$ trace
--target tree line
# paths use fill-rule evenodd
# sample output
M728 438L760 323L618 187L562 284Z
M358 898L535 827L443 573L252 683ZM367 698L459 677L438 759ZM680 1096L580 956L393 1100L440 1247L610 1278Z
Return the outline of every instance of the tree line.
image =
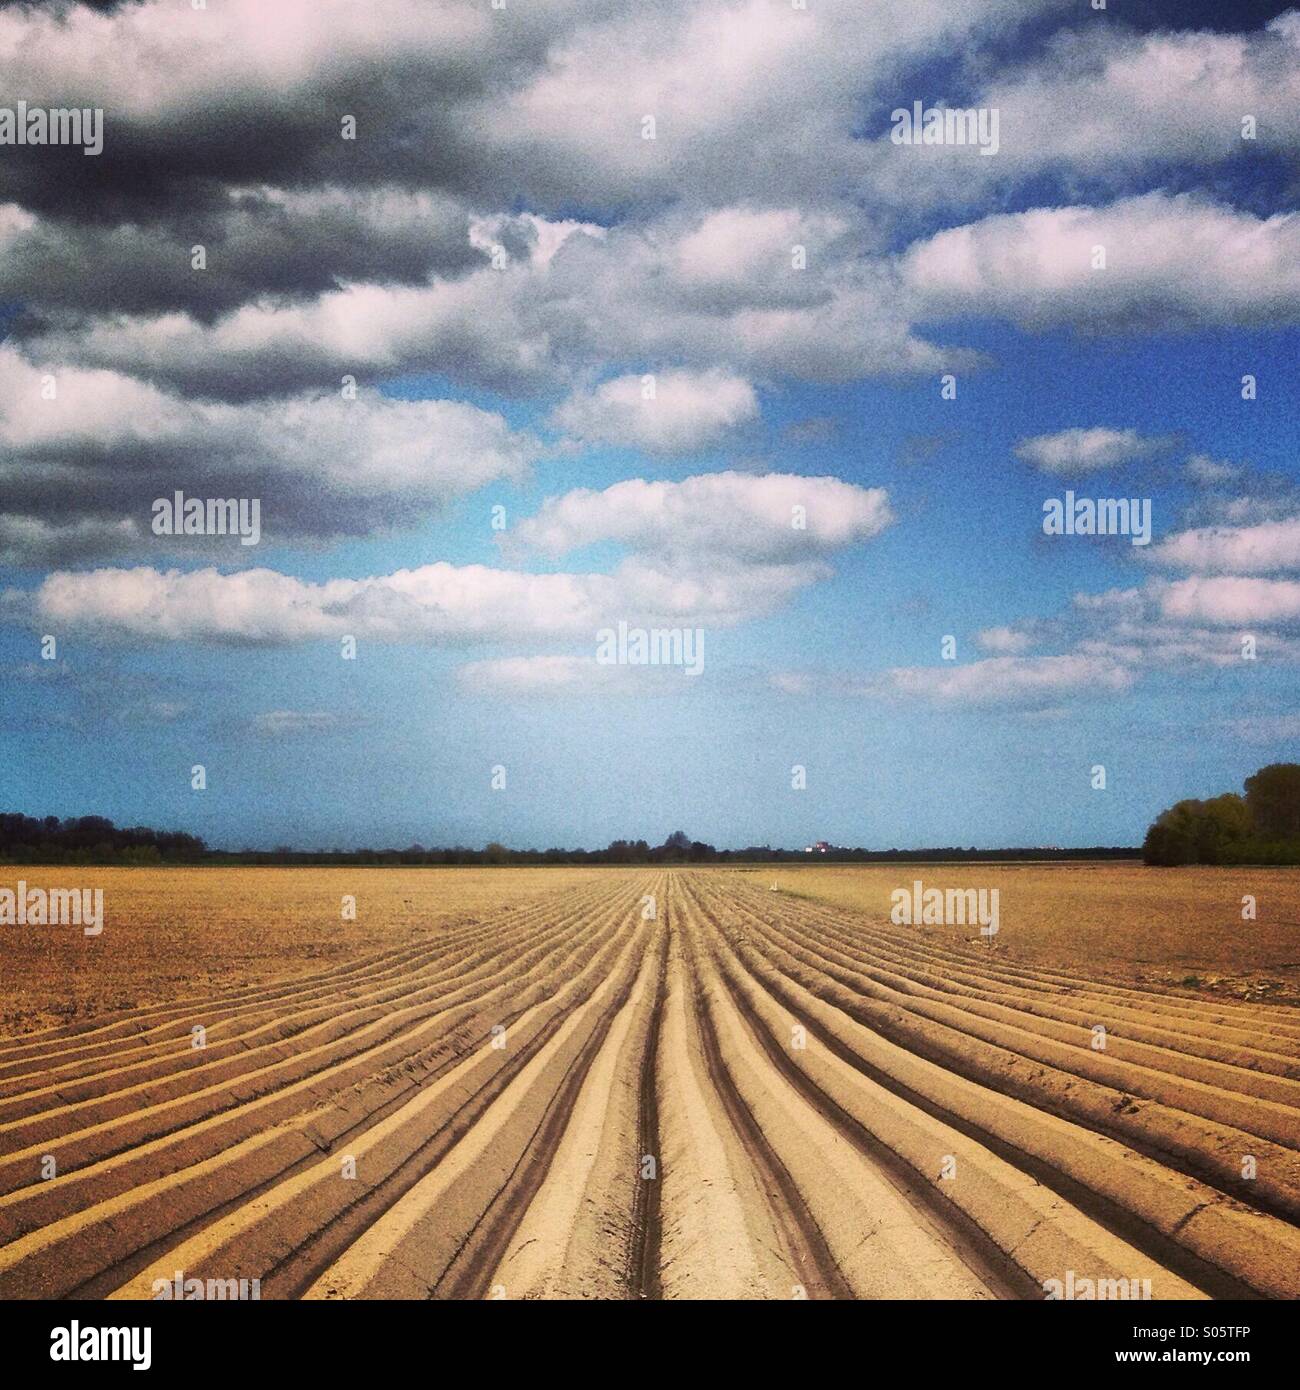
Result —
M1192 864L1300 864L1300 763L1275 763L1262 768L1244 782L1244 796L1231 792L1206 800L1184 799L1160 814L1148 830L1142 851L1146 864L1169 866Z
M479 850L466 847L430 848L417 844L404 848L369 848L310 851L281 846L271 850L246 849L234 851L209 848L201 837L182 832L164 832L145 827L120 828L101 816L35 818L15 813L0 813L0 862L24 864L111 864L340 865L412 866L596 864L637 865L725 863L975 862L1001 860L1111 859L1134 858L1134 847L976 849L972 847L873 850L837 847L813 853L764 845L733 850L719 849L676 830L657 846L642 840L617 839L601 850L559 848L514 850L494 842Z
M97 863L158 864L166 862L192 862L202 857L207 847L200 837L181 832L158 831L148 827L117 828L111 820L96 815L63 819L53 816L35 818L15 813L0 813L0 860L15 863Z

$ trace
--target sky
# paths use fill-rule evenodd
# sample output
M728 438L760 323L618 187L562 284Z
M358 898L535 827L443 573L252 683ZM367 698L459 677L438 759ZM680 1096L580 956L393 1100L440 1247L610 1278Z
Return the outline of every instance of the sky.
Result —
M834 844L877 847L1133 844L1171 801L1236 789L1256 767L1300 753L1300 479L1296 459L1300 349L1300 12L1281 5L1052 0L653 0L219 1L155 3L0 7L0 107L102 109L102 146L0 145L0 808L188 830L219 846L587 845L684 831L720 846ZM158 533L159 503L184 497L258 502L258 535ZM1067 498L1131 502L1129 534L1048 534L1044 506ZM899 118L914 109L984 112L983 143L903 143ZM607 635L674 632L701 659L643 663Z

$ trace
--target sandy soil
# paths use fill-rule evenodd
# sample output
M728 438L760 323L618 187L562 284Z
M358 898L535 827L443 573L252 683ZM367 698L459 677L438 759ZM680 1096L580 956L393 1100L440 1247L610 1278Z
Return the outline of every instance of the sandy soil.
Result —
M97 1017L108 1011L145 1006L354 960L380 948L423 941L448 928L527 904L560 888L574 888L609 871L567 866L536 868L139 868L0 865L0 887L77 888L103 890L105 929L90 949L75 928L0 928L0 1034ZM356 919L342 919L343 895L355 898Z
M1047 964L778 891L743 873L669 870L596 873L521 903L278 979L252 972L236 987L165 1000L0 1042L0 1297L152 1297L155 1279L259 1279L262 1298L620 1299L1041 1298L1060 1281L1147 1281L1154 1299L1300 1295L1300 1012L1278 1004L1209 997Z
M800 865L748 871L749 878L767 888L775 880L783 892L888 918L892 891L921 880L927 888L998 888L1001 918L997 947L1008 957L1153 985L1239 998L1300 1003L1300 870L1284 868L1149 868L1138 862L1070 861L1058 863L911 865ZM956 928L926 928L956 943L972 934ZM1254 900L1254 918L1243 917L1246 896Z

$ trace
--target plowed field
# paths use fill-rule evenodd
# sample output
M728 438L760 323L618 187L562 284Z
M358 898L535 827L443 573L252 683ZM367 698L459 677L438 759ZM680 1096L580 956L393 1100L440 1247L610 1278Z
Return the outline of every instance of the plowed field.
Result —
M766 891L756 876L712 871L649 870L590 876L519 905L288 979L265 978L0 1041L0 1297L154 1297L155 1281L256 1279L265 1298L1042 1298L1058 1285L1115 1296L1136 1279L1157 1299L1300 1295L1300 1010L1125 985L1006 959L994 946L931 939L881 918Z

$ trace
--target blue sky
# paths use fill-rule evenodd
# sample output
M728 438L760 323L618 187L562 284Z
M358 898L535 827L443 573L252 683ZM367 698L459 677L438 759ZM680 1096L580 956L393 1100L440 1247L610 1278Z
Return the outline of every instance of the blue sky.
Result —
M760 0L708 8L539 5L526 16L450 4L424 29L394 0L357 31L341 9L329 52L235 4L191 32L157 6L73 10L60 28L31 13L0 13L0 40L29 37L9 87L55 106L107 44L120 63L77 101L105 109L103 156L44 149L7 162L0 197L0 299L15 307L0 352L0 804L32 814L87 814L189 830L221 845L596 844L682 829L719 845L833 843L876 846L1134 843L1169 801L1234 788L1261 763L1295 757L1300 736L1300 495L1296 475L1300 220L1293 211L1300 121L1300 15L1278 6L1207 7L984 3L878 12L816 0L803 15ZM892 144L888 112L914 102L999 110L999 150ZM198 498L259 498L262 538L153 535L151 503L177 487ZM1150 501L1153 541L1043 534L1043 502L1066 494ZM599 663L598 633L616 623L704 632L704 670ZM130 74L161 46L175 48L170 81L142 95ZM361 84L372 41L398 74L379 94ZM333 122L356 106L361 138L349 148Z

